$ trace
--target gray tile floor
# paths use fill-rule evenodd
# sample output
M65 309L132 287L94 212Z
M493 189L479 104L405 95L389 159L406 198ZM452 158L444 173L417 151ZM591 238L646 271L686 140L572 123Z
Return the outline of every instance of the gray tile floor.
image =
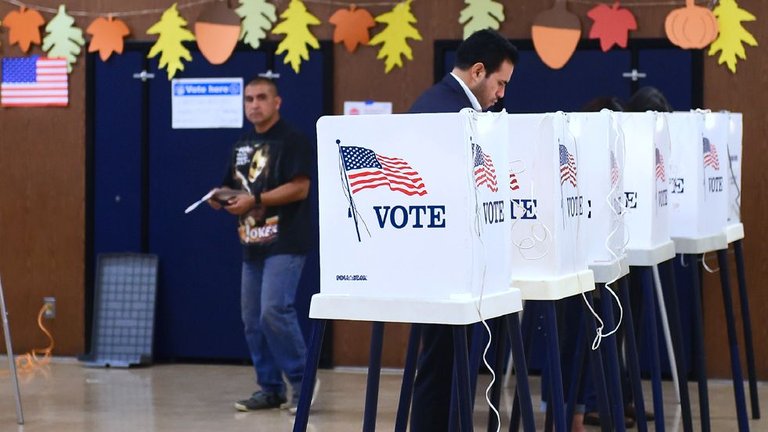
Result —
M21 375L20 383L25 421L24 426L17 426L12 386L7 369L7 358L0 357L0 431L37 432L64 432L181 431L188 432L291 431L293 418L284 409L262 412L240 413L233 409L233 401L248 396L253 390L252 368L248 366L172 364L133 369L109 369L85 368L72 359L55 358L53 363L32 374ZM310 416L310 432L356 431L361 429L366 377L363 370L320 370L321 392ZM736 415L731 381L711 380L709 384L712 428L716 432L737 430ZM393 429L401 376L400 371L386 371L382 374L377 429L385 431ZM682 430L672 382L664 382L666 425L669 432ZM475 431L486 430L487 412L483 399L484 388L479 387L475 413ZM501 403L502 431L508 427L511 388L506 388ZM689 389L694 406L694 427L699 431L696 385L692 383ZM750 420L751 431L768 431L768 420ZM759 384L763 412L768 411L768 389L764 383ZM534 408L538 407L539 379L533 376L531 383L535 399ZM543 415L537 412L537 424L540 431L543 427ZM650 405L650 384L646 382L645 398ZM482 375L479 384L486 385L490 377Z

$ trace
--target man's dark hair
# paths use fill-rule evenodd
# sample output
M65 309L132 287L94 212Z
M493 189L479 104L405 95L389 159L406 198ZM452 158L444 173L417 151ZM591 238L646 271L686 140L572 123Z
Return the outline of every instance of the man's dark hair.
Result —
M657 88L650 86L646 86L637 90L628 101L625 108L625 111L630 112L643 112L647 111L672 112L673 110L663 93Z
M518 62L518 52L515 46L499 33L493 30L487 29L475 32L459 45L456 54L455 66L461 70L467 70L474 64L479 62L483 64L487 74L491 74L497 71L500 67L503 61L508 60L514 65Z
M256 76L247 81L246 87L248 86L261 84L265 84L271 87L276 95L280 95L279 94L278 88L276 83L273 79L265 77L260 76Z

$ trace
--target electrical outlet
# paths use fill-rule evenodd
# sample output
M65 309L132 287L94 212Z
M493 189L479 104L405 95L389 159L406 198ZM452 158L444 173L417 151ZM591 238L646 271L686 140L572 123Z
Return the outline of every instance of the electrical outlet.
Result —
M51 319L55 318L56 314L56 302L55 297L43 297L43 303L45 307L45 311L43 315L45 319Z

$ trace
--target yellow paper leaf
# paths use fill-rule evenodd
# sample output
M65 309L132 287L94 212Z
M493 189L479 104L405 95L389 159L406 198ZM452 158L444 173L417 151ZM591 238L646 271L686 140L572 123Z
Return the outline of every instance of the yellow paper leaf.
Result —
M381 32L377 34L370 40L369 45L375 45L382 44L377 56L377 59L385 58L385 72L388 73L392 70L394 66L402 67L402 60L401 56L403 55L409 60L413 60L412 51L407 42L408 37L415 40L423 40L417 29L410 24L416 23L417 19L412 14L410 8L411 0L407 0L398 4L389 12L381 14L375 18L376 21L387 24L387 27Z
M746 54L743 42L751 46L758 46L756 39L741 24L742 21L755 21L756 17L745 10L739 8L735 0L720 0L717 7L712 11L717 18L719 29L719 34L717 38L710 46L708 53L712 57L719 51L721 52L718 60L718 64L726 63L727 66L732 73L736 73L736 64L739 58L746 60Z
M463 36L464 40L477 31L490 28L498 31L501 22L505 19L503 5L493 0L465 0L467 7L461 11L459 19L459 24L464 24L464 31Z
M85 43L82 30L74 25L75 21L73 17L69 16L66 12L66 8L63 4L59 6L57 15L47 24L45 28L47 33L43 40L42 48L47 54L49 58L64 58L67 60L68 72L72 73L72 67L81 51L81 48Z
M175 3L163 13L160 21L151 26L147 31L147 34L158 34L159 36L156 42L152 47L147 58L154 58L158 53L162 53L159 62L159 68L168 70L167 71L169 81L174 77L177 71L184 70L184 65L182 59L189 61L192 60L190 52L183 46L182 42L195 40L194 34L186 29L187 21L180 16L177 9L177 4Z
M258 49L260 45L260 41L266 37L269 30L277 19L276 12L276 7L265 0L239 0L240 6L234 11L242 18L240 39L250 46L254 49Z
M308 12L304 3L300 0L291 0L289 6L280 16L283 20L272 31L273 34L286 34L285 38L281 41L276 50L276 54L280 54L287 51L283 64L290 64L295 72L299 73L300 67L302 60L309 60L309 54L307 45L315 49L319 49L319 42L311 32L309 28L310 25L318 25L321 23L319 19Z

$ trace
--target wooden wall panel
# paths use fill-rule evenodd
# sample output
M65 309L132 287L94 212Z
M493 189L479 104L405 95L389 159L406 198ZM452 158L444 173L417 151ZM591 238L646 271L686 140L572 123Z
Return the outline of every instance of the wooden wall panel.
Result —
M0 238L0 273L3 279L16 349L22 351L45 344L45 339L36 328L35 318L43 296L52 295L57 298L58 317L50 324L57 341L56 354L73 355L82 351L84 342L84 314L85 84L84 61L81 55L70 80L70 107L63 109L0 109ZM768 181L763 165L768 164L768 152L763 151L764 139L768 134L768 116L764 107L768 91L768 61L763 47L768 46L768 30L762 21L768 17L768 2L757 0L740 0L741 6L756 15L759 21L745 24L760 42L760 48L746 48L749 59L739 63L736 76L716 64L715 58L705 57L704 99L706 107L744 112L745 126L744 198L743 217L748 236L745 242L759 371L762 377L768 376L768 346L764 342L768 336L761 320L768 312L768 293L761 289L761 281L768 277L767 252L761 245L767 234L760 217L768 213L768 204L759 193ZM340 46L335 47L334 105L339 114L344 100L392 100L395 112L403 112L433 80L433 41L441 39L459 39L463 32L457 21L463 1L415 0L412 5L423 40L410 42L415 59L385 75L383 63L375 58L379 47L361 47L351 55ZM710 370L715 377L728 375L728 363L718 287L708 282L705 301ZM338 322L334 324L336 364L363 364L367 361L369 324ZM533 18L546 7L538 0L504 1L506 18L500 30L511 39L527 38ZM66 1L68 9L110 12L169 7L172 1L137 0L127 3L116 0ZM663 19L673 6L632 7L640 27L631 37L663 37ZM407 326L388 326L384 365L391 366L401 365L407 338ZM334 6L308 3L307 7L325 23L312 29L319 39L331 39L333 28L325 20L345 2L336 2ZM158 14L126 18L136 40L149 40L145 30L160 18ZM581 17L585 36L591 23L584 15L591 5L571 3L568 8ZM8 46L6 32L1 34L0 56L22 56L18 48ZM180 10L183 16L193 23L200 6ZM39 5L56 8L62 1L38 0ZM0 3L0 18L15 7ZM85 29L91 18L77 17L77 25ZM281 12L288 5L286 0L274 1ZM508 89L508 97L515 97L514 77ZM370 7L374 15L385 11L382 7Z

